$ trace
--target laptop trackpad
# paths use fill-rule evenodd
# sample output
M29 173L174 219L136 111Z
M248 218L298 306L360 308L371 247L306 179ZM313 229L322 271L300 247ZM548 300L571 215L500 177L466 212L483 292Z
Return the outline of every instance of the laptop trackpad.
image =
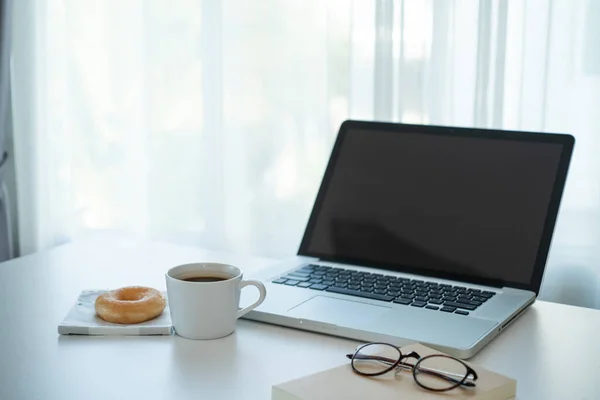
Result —
M344 326L351 326L366 323L385 314L390 309L389 307L372 305L356 301L345 300L322 296L316 296L290 309L288 315L309 320L319 321Z

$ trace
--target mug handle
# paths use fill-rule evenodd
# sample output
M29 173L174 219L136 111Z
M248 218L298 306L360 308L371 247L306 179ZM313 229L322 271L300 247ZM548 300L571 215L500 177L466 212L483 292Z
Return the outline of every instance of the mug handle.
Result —
M237 318L239 318L246 314L260 305L264 300L266 296L266 289L262 282L255 280L243 280L240 284L240 290L247 286L254 286L258 288L259 292L259 299L252 304L242 309L237 312Z

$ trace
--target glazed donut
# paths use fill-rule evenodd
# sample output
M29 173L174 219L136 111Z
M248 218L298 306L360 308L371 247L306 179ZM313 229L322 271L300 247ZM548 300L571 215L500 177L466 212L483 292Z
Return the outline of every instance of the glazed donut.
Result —
M134 324L153 319L162 313L166 305L166 301L163 295L157 290L149 287L133 286L121 288L101 294L95 301L95 309L98 316L104 320L109 322L121 324Z

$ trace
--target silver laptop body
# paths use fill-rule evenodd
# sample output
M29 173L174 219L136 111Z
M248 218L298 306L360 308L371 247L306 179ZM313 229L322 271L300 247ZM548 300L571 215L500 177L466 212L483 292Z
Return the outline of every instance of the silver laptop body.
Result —
M357 121L346 121L341 126L297 256L285 260L253 277L264 282L268 293L264 303L244 317L253 320L364 341L383 341L401 346L416 341L464 359L473 356L535 302L540 287L574 143L572 135L547 134ZM242 302L250 302L254 294L243 291Z

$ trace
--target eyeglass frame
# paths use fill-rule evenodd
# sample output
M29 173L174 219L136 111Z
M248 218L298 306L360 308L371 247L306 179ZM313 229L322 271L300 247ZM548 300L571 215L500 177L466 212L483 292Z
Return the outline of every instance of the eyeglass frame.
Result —
M381 342L370 342L360 346L351 354L345 354L351 361L351 366L354 372L362 376L372 377L384 375L395 369L395 376L402 370L406 369L411 370L414 381L421 387L429 391L442 392L452 390L458 387L475 387L475 382L468 382L470 376L472 376L471 381L476 381L478 378L476 371L461 360L455 357L443 354L431 354L422 358L417 352L413 351L405 355L398 346L389 343ZM398 360L394 361L390 358L378 356L368 356L372 359L379 360L386 363L391 363L391 366L381 372L371 373L365 373L357 370L354 364L355 357L361 349L372 345L380 345L389 346L397 350L399 354ZM422 361L435 357L441 357L453 360L461 364L465 367L467 372L460 382L448 375L458 375L449 373L444 374L436 371L432 371L425 368L417 368ZM437 389L425 386L417 379L416 370L422 370L446 380L454 383L454 386L441 389ZM415 365L401 361L408 358L417 358Z

